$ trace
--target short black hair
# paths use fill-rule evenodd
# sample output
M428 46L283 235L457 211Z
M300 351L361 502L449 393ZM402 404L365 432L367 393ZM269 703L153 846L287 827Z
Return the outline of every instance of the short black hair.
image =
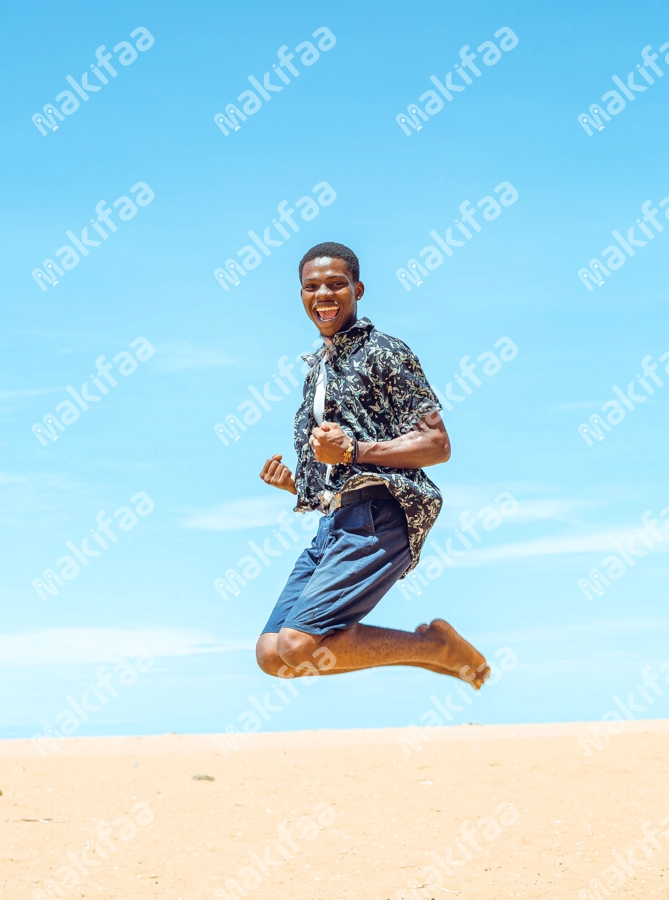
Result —
M327 257L344 260L355 282L359 281L359 271L360 269L358 257L350 248L342 244L334 242L324 242L314 246L304 255L299 264L299 277L301 282L303 269L305 263L321 257Z

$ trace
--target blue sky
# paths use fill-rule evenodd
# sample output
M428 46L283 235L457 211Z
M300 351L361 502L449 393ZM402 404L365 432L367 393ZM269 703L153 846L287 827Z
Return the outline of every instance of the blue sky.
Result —
M475 721L510 722L596 719L637 685L644 666L659 668L667 653L667 537L589 602L577 582L615 550L611 542L642 527L641 514L669 507L666 455L668 379L632 411L589 447L577 427L641 373L641 360L668 352L666 289L668 225L634 255L590 292L579 281L578 270L634 225L647 199L656 207L669 193L664 147L669 77L645 83L636 68L643 47L669 41L669 16L661 4L568 3L556 14L531 3L387 4L382 16L373 4L259 4L254 15L195 1L185 12L141 1L101 11L75 2L65 16L45 3L8 12L4 66L7 85L1 165L6 214L2 223L3 311L0 398L1 662L0 735L34 735L95 681L97 671L144 646L156 660L76 733L220 732L275 683L256 669L252 647L308 533L297 521L298 540L228 601L213 586L255 544L270 540L292 498L264 487L257 476L265 457L280 452L293 462L291 427L300 390L294 388L227 447L213 428L273 377L282 356L292 361L318 337L301 310L296 269L299 258L315 242L338 239L358 252L367 293L359 311L415 349L432 384L443 392L466 354L475 359L508 335L519 353L444 416L453 444L452 460L430 472L446 501L433 536L444 544L464 510L478 511L505 490L518 500L518 511L409 601L394 588L367 621L406 629L436 616L446 617L490 654L508 645L519 664L476 701ZM457 687L430 673L397 669L322 680L262 728L371 727L417 723L431 699ZM519 198L483 228L408 293L395 272L457 219L462 201L475 203L506 181ZM479 47L507 25L520 41L483 73L408 137L395 118L454 67L462 46ZM213 117L271 68L282 44L293 49L324 25L337 41L292 80L227 137ZM212 273L272 223L282 199L292 206L326 181L337 197L245 276L225 292ZM100 44L112 48L142 25L156 40L46 135L30 119L88 69ZM142 336L156 351L124 377L113 363L117 385L44 446L31 429L86 382L100 356L111 360ZM30 273L85 226L101 243L44 292ZM590 137L576 119L631 72L646 90ZM101 554L44 601L30 583L85 537ZM104 550L91 543L96 514L126 507L142 491L156 506ZM156 196L124 221L102 241L89 224L99 200L110 205L143 181ZM669 716L666 694L638 716Z

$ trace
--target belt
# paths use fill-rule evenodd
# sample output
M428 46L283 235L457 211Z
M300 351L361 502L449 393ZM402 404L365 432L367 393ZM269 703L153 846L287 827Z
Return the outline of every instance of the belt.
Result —
M328 511L332 512L337 509L351 505L360 502L378 499L393 499L393 495L389 489L384 485L373 485L356 490L350 490L335 494L330 501Z

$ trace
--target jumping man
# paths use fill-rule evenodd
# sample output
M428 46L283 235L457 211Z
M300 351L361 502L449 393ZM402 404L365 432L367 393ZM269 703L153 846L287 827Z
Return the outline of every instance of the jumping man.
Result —
M296 415L294 436L298 462L295 476L277 454L267 461L259 475L266 483L297 495L296 511L320 510L324 514L312 544L301 554L257 643L257 661L265 673L287 678L304 675L341 673L380 666L399 665L416 666L465 680L478 690L491 672L483 656L441 618L410 632L359 624L397 580L417 566L422 546L442 507L441 493L421 468L449 461L450 445L437 400L414 353L401 341L377 330L367 318L358 318L357 306L364 293L357 255L339 243L322 243L309 250L300 262L301 297L306 314L316 325L325 343L317 352L304 357L311 368L306 377L303 401Z

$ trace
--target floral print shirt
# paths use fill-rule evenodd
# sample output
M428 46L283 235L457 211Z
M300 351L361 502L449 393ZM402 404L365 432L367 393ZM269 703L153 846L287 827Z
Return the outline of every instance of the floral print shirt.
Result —
M403 341L378 331L368 319L360 318L350 328L334 335L330 349L325 346L302 357L311 368L305 379L303 399L295 418L294 439L298 462L295 478L298 501L295 511L319 510L326 513L332 495L345 490L353 490L372 479L384 483L402 506L407 519L411 559L410 572L418 562L423 544L441 509L442 499L439 490L421 469L403 469L370 465L332 465L328 480L325 464L318 462L308 441L315 424L313 409L319 366L324 355L327 374L327 384L324 411L324 421L337 422L345 432L363 442L388 441L410 431L418 421L441 407L424 374L418 359Z

